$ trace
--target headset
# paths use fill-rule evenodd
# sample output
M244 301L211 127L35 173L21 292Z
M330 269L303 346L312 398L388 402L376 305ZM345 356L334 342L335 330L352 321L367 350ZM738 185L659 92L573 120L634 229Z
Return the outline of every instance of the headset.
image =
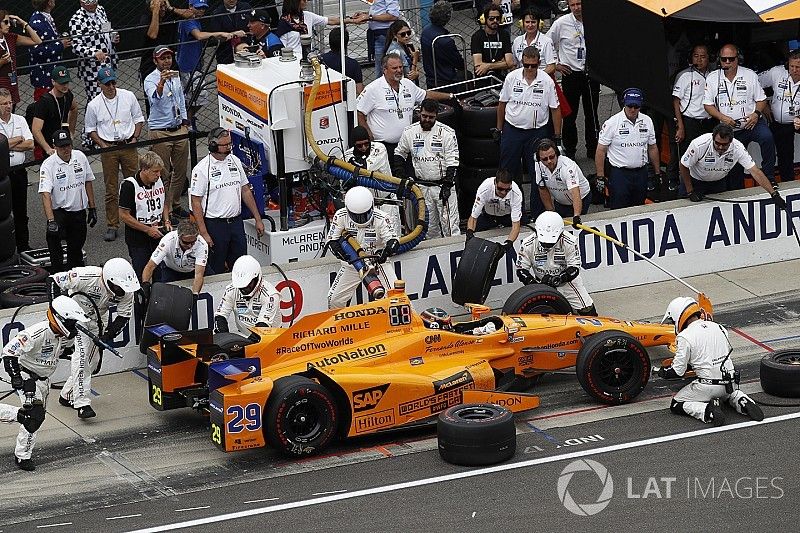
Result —
M208 137L208 149L210 153L219 153L219 149L218 140L227 130L221 127L216 127L210 131Z
M536 162L540 162L539 156L539 152L547 150L553 148L557 157L561 155L559 148L554 141L548 138L544 138L538 141L534 149L534 158Z
M739 46L731 43L729 43L722 46L732 46L736 49L737 65L742 66L744 59L743 54ZM722 47L721 46L717 55L716 65L719 70L722 66L720 56L721 58L721 51Z

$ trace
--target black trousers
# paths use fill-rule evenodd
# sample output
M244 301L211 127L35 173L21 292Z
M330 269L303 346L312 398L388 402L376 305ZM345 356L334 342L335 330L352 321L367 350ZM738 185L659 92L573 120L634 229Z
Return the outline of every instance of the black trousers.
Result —
M578 142L576 122L580 103L582 100L585 123L585 138L587 153L590 159L594 159L594 154L597 144L597 138L599 131L599 125L597 113L600 87L598 82L589 78L585 72L574 72L570 74L562 76L562 90L572 110L571 114L563 119L562 134L562 140L568 156L574 160Z
M28 186L26 169L21 168L10 171L9 176L11 181L12 211L14 215L16 247L18 252L30 250L27 207L27 190Z
M795 131L792 123L786 124L774 122L770 124L775 144L778 170L780 174L781 182L787 182L795 179L794 174L794 147Z
M52 273L60 272L79 266L84 266L82 252L82 248L86 240L87 228L86 210L74 211L67 211L62 208L53 210L55 220L59 226L59 235L53 235L47 234L46 238L51 260ZM63 252L61 246L63 239L67 244L67 264L65 269L63 262Z

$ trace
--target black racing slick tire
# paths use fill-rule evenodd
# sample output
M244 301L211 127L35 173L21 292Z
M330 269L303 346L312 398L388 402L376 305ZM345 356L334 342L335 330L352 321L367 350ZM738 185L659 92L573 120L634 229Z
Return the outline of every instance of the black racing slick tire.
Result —
M0 295L0 305L4 308L14 308L26 305L44 303L49 300L49 295L46 283L42 282L28 283L16 285L4 290Z
M761 359L760 368L760 380L762 388L766 393L779 397L796 398L800 397L800 349L783 349L767 354Z
M612 330L598 333L588 337L578 353L576 365L577 378L584 390L595 399L603 403L616 405L630 402L645 388L650 376L650 360L646 349L632 336L624 332Z
M299 376L288 376L276 380L266 406L266 419L263 426L264 437L267 443L282 454L292 457L315 455L324 449L336 436L339 417L334 398L330 391L315 381Z
M516 450L516 431L511 410L492 404L462 404L447 409L439 415L437 426L439 452L442 459L449 463L466 466L480 466L500 463L512 457Z
M463 107L461 118L461 127L460 131L473 138L483 138L492 139L491 129L496 127L497 123L497 109L496 104L493 106L479 106L475 105L469 101Z
M0 268L0 291L4 290L10 287L26 283L41 282L47 278L48 272L41 267L25 265L11 266Z
M460 164L474 167L498 167L500 160L500 146L490 138L468 137L464 136L459 139Z
M179 331L186 331L189 327L194 301L193 293L189 288L176 285L161 283L154 283L152 287L144 321L144 326L139 345L141 353L147 353L147 349L158 341L146 328L150 326L161 324L167 324Z
M506 301L502 309L502 314L510 315L515 314L560 314L565 315L572 312L571 306L564 296L557 290L549 286L541 284L530 284L521 287L512 293Z
M473 237L466 243L453 280L452 299L455 304L462 305L468 303L483 304L489 293L501 254L501 245L495 242L486 240L479 237Z

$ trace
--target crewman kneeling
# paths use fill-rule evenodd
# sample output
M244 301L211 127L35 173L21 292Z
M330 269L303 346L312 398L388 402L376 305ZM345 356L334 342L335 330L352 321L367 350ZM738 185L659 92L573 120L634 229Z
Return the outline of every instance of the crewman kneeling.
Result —
M742 391L733 387L739 383L739 377L730 358L733 349L724 327L705 318L705 313L694 299L687 297L678 297L671 301L661 323L673 323L675 327L677 350L669 368L659 368L658 376L667 379L682 377L687 369L687 365L691 365L698 377L685 386L673 397L670 408L673 413L688 415L715 426L722 426L726 420L719 400L727 401L738 412L758 421L763 420L764 414L758 405Z

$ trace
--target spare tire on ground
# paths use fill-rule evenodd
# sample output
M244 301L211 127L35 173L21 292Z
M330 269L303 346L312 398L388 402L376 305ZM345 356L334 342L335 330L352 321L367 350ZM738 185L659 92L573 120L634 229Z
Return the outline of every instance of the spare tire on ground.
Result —
M27 283L40 282L44 281L48 277L48 272L42 267L23 265L17 266L9 266L0 268L0 291L7 289L13 286Z
M796 398L800 397L800 349L781 349L765 355L760 361L760 380L762 388L766 393L780 397Z
M437 426L439 454L448 463L467 466L478 466L495 464L513 457L516 450L516 430L512 412L506 408L492 404L462 404L447 409L439 415Z
M455 304L462 305L469 303L482 304L486 299L490 290L501 254L502 245L477 237L472 237L466 244L458 265L453 282L452 299Z
M43 282L35 282L15 285L8 288L0 293L0 305L4 308L13 308L21 306L48 302L49 298L47 284Z
M155 283L152 287L150 297L144 321L144 326L140 342L140 353L146 353L148 347L156 343L156 338L145 328L160 324L167 324L179 331L184 331L189 328L194 302L194 297L192 292L189 288L176 285L161 283Z
M506 301L502 309L502 314L568 314L572 312L571 306L564 296L556 289L546 285L540 284L530 284L519 288L512 293Z

